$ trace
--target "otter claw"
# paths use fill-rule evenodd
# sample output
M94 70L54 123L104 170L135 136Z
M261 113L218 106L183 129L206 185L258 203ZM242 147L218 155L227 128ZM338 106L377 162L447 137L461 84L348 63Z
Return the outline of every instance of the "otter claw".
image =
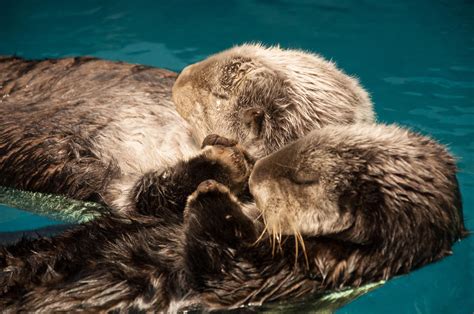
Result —
M201 182L198 186L195 192L196 194L200 194L207 193L215 191L216 192L226 193L230 193L230 190L224 185L214 180L208 180Z
M206 146L210 146L221 145L227 147L235 146L238 142L236 140L223 137L219 135L215 134L211 134L206 136L202 143L201 149L202 148Z

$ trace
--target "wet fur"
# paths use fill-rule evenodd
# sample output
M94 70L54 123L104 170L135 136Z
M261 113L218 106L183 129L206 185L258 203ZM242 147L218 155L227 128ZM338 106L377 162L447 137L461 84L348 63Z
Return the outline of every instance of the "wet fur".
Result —
M76 199L98 201L119 210L133 209L126 198L137 179L148 171L165 167L183 158L188 158L198 151L190 133L192 128L178 115L170 98L169 91L177 75L171 72L144 66L100 60L88 57L35 61L28 61L13 57L0 57L0 185L33 191L62 194ZM193 130L199 142L209 133L217 132L237 139L255 156L265 155L312 130L327 124L342 124L374 121L372 105L367 94L354 78L347 76L331 63L316 55L299 51L268 48L256 45L245 45L231 49L185 69L174 87L174 98L182 115L189 119L189 110L206 110L205 114L193 114ZM192 109L196 98L202 103ZM190 81L192 94L187 94Z
M12 57L0 57L0 185L35 191L62 194L77 199L103 202L117 209L126 209L128 205L122 196L128 192L139 177L150 170L168 166L180 159L192 156L199 150L192 139L187 123L178 115L170 98L170 89L176 77L175 72L138 65L106 61L87 57L30 61Z
M364 190L366 206L358 202L346 203L352 195L344 195L341 205L355 205L350 210L366 224L366 216L372 212L381 219L370 221L372 225L357 224L349 231L304 237L306 256L297 249L295 238L291 234L282 236L277 250L272 249L271 237L265 234L258 241L257 236L264 230L259 222L251 220L243 213L246 187L241 187L232 193L227 186L235 186L236 172L242 161L227 157L235 150L218 146L209 159L208 146L201 155L162 171L149 173L139 180L130 196L130 203L135 204L135 210L128 213L114 213L78 227L52 239L24 240L13 246L3 248L0 254L0 288L0 305L6 312L27 311L175 311L191 308L213 309L234 308L249 304L293 299L347 286L355 286L405 273L450 254L452 243L465 235L458 199L454 199L452 207L446 207L442 216L438 211L424 212L417 207L405 208L407 217L418 223L421 228L408 228L404 225L393 225L396 219L383 219L395 214L389 208L370 203L374 190ZM258 176L266 161L256 163L254 172ZM257 191L252 188L255 198L261 198ZM251 184L255 184L256 178L253 174ZM222 159L213 157L222 154Z
M238 140L254 157L262 157L303 136L313 130L326 125L364 123L372 123L375 119L371 101L368 94L356 79L344 73L331 62L313 53L276 47L266 47L256 44L245 44L227 50L212 56L203 61L189 66L182 71L173 87L173 99L180 114L192 125L195 138L200 142L207 134L214 133Z
M220 252L232 252L232 248L251 247L250 243L244 243L240 237L243 233L251 243L255 240L255 224L240 211L240 205L227 187L220 185L220 191L213 190L217 183L238 187L239 178L235 179L234 167L241 168L223 154L223 161L208 157L210 148L206 148L201 155L162 171L145 174L135 185L129 201L134 204L134 211L127 213L112 213L53 238L46 238L29 241L25 239L14 245L2 249L0 256L0 284L1 288L0 305L6 311L64 311L81 310L92 311L120 309L137 310L174 310L191 305L215 308L230 306L234 300L219 301L201 291L207 272L214 281L215 266L209 267ZM208 257L206 250L199 260L195 260L206 240L211 245L216 237L224 250L216 244ZM246 186L241 186L233 192L245 199ZM205 190L198 184L204 181L210 183ZM204 267L205 271L197 272L196 267ZM219 154L225 148L217 146Z
M455 160L444 147L431 139L394 125L360 125L356 126L329 126L313 132L299 140L257 162L250 178L250 189L263 216L266 230L277 240L284 235L299 235L323 237L338 240L358 248L339 264L338 276L351 277L367 271L360 266L383 269L384 277L391 277L394 273L403 272L430 262L450 253L453 242L467 235L464 225L461 199L456 173Z

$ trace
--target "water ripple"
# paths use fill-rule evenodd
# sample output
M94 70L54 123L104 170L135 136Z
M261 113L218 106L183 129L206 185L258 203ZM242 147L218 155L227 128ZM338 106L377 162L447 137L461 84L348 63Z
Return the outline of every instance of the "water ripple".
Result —
M401 85L417 83L420 84L427 84L436 85L445 88L466 88L470 89L474 88L474 82L468 81L455 81L447 79L440 77L426 77L420 76L422 77L387 77L383 79L386 82L395 85Z

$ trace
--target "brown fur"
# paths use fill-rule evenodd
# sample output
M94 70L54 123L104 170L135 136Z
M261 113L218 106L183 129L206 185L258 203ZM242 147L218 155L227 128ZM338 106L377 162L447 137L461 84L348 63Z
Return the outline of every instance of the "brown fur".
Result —
M226 186L239 186L240 178L237 172L247 173L248 157L229 141L217 141L231 146L206 147L201 155L159 172L148 173L137 182L130 197L136 210L129 213L111 213L51 239L24 240L13 246L0 249L0 305L5 312L32 311L52 312L57 311L164 311L173 312L186 309L226 309L275 301L292 300L335 289L391 278L448 255L453 242L465 234L455 182L453 178L441 179L447 186L438 193L447 193L437 200L429 197L436 191L418 191L399 186L401 208L394 203L385 203L380 198L380 192L389 202L393 196L387 189L392 186L394 173L384 178L364 167L344 168L342 172L329 168L338 187L331 191L340 195L340 210L350 212L358 222L344 231L304 237L306 252L298 251L298 238L290 234L281 236L279 245L275 250L267 233L257 242L262 226L245 216L242 189L234 189L235 194ZM296 197L311 197L316 172L321 172L321 180L326 180L326 175L315 165L311 151L346 152L340 156L331 155L337 165L348 165L352 159L355 164L379 151L372 149L377 142L368 137L365 149L358 151L343 137L340 131L330 138L311 136L314 141L305 146L299 141L257 163L252 178L252 191L261 205L266 206L261 191L255 189L256 182L266 185L266 179L282 184L275 194L277 199L290 189L299 193ZM429 152L433 150L445 161L446 174L453 174L454 166L451 159L436 143L414 135L402 135L410 141L414 139ZM304 173L294 172L284 165L294 157L300 165L309 165ZM430 198L433 212L414 200L417 194ZM408 156L416 159L419 153L415 150L404 155L398 152L400 166ZM345 177L357 185L348 185L354 193L344 193ZM379 167L375 156L367 166ZM283 210L308 210L309 208L293 208L282 207ZM386 146L387 151L396 152L392 146ZM420 179L427 179L424 173L418 173ZM409 178L418 178L414 173Z
M356 79L345 74L332 63L319 56L307 52L281 49L277 47L268 48L258 45L241 45L212 56L205 60L189 66L182 71L173 87L173 99L179 112L193 127L193 134L199 142L210 132L238 140L253 156L261 157L279 149L286 144L299 138L313 130L328 125L338 124L369 123L374 122L374 114L369 96Z
M120 198L142 174L153 169L158 169L196 152L197 148L192 140L186 123L178 115L170 98L170 90L176 76L173 72L137 65L105 61L87 57L37 61L27 61L12 57L0 57L0 185L35 191L63 194L77 199L100 201L119 209L127 208L127 203Z
M250 189L263 216L266 229L277 243L284 235L313 236L341 241L343 247L320 252L314 260L326 273L330 282L354 280L376 271L381 278L388 278L398 273L403 273L450 254L453 242L467 235L464 225L461 200L456 174L455 160L444 147L427 137L405 130L393 125L329 126L316 131L257 162L250 178ZM340 256L340 250L346 252Z
M134 183L143 173L169 165L180 159L192 156L197 150L191 135L191 128L176 112L168 94L176 75L166 70L84 57L37 61L28 61L11 57L0 57L0 185L35 191L62 194L78 199L99 201L119 210L131 208L125 197ZM199 142L209 133L217 132L237 139L255 156L262 156L303 135L313 129L328 124L342 124L373 121L372 105L368 96L355 79L344 74L331 63L318 56L298 51L244 45L224 52L185 69L174 86L174 96L180 113L192 123ZM205 113L193 112L201 107ZM194 106L196 101L205 107ZM190 111L196 119L190 119Z

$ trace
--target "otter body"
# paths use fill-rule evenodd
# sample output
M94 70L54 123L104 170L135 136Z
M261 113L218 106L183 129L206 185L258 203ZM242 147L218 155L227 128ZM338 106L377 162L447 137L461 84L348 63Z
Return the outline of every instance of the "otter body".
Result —
M250 178L250 188L265 222L266 230L277 239L289 234L320 237L342 241L350 254L340 261L338 277L353 278L374 271L374 263L379 263L375 268L385 278L405 272L450 254L453 242L467 235L464 225L461 198L457 181L455 160L442 145L429 138L393 125L340 126L329 126L316 131L257 162ZM329 265L336 256L331 254Z
M143 66L86 58L70 58L54 60L30 61L9 57L0 57L0 185L42 192L62 194L77 199L103 202L117 209L128 207L122 196L142 174L152 169L159 169L197 152L198 148L192 140L188 124L178 115L170 98L170 91L176 76L173 72Z
M335 64L317 55L307 52L276 47L267 48L260 45L244 44L219 53L200 62L189 66L182 71L173 87L173 99L179 112L192 126L194 135L199 143L207 135L213 133L235 139L255 157L260 158L303 136L313 130L329 125L344 125L360 123L374 123L375 117L369 95L359 83L357 79L346 74L337 68Z
M253 162L248 154L232 142L213 139L214 146L206 146L201 154L160 172L149 172L138 181L128 196L135 211L108 215L51 239L26 240L0 250L0 305L6 312L29 311L177 311L187 309L214 309L235 308L250 304L294 299L326 291L390 278L395 275L404 273L447 255L454 241L465 235L452 158L437 144L428 139L386 127L382 127L412 144L412 139L421 140L417 147L425 146L428 164L437 160L445 162L444 177L438 172L439 168L433 164L434 174L421 173L409 175L414 179L444 182L445 187L439 191L426 190L426 185L415 191L404 184L397 187L404 205L398 213L390 208L392 195L380 195L376 188L367 183L353 186L354 192L327 189L325 197L331 199L334 193L339 193L337 212L325 211L311 231L302 225L290 225L301 229L297 235L291 231L274 237L272 232L266 233L263 225L245 215L248 188L245 182ZM266 228L270 231L265 187L271 182L281 186L273 194L281 211L307 211L313 208L298 207L320 189L314 186L315 174L322 171L310 158L316 158L318 149L336 154L334 168L326 168L334 174L336 186L343 186L342 173L335 171L347 146L342 135L335 133L336 146L330 149L322 143L308 151L300 141L281 150L283 155L274 154L256 163L250 179L250 189L262 211ZM366 167L346 167L347 180L369 178L368 167L378 167L377 151L373 152L370 136L367 147L360 146L361 151L350 150L351 156L374 152ZM297 165L307 165L306 172L289 179L296 167L286 167L288 160L280 156L293 157ZM421 151L410 151L403 144L398 152L393 145L385 149L402 157L402 151L417 159ZM354 222L350 228L345 227L346 218L341 219L339 227L331 216L344 216L345 211L351 214ZM287 208L285 201L289 192L296 192L294 208ZM431 211L423 200L413 202L417 194L428 197L434 207ZM381 192L389 194L387 190L394 182L389 175ZM298 241L302 241L304 250L298 250ZM296 181L293 187L284 179ZM329 228L318 228L327 221ZM277 170L267 172L269 166ZM385 177L377 176L382 183ZM320 175L322 183L326 175ZM435 150L439 155L431 155ZM404 158L397 160L403 164Z

